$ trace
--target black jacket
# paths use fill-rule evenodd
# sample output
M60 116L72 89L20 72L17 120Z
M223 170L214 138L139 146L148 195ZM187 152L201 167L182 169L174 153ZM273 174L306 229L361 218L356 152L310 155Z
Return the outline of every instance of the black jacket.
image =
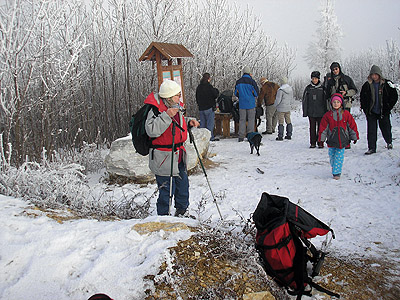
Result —
M336 82L335 78L332 73L332 77L328 80L326 90L326 96L328 99L335 93L339 93L342 91L348 91L352 90L355 95L357 93L357 89L352 79L348 76L340 72L338 76L340 76L338 80L338 87L336 87ZM347 98L351 98L355 96L348 93L344 96L345 101Z
M316 85L312 84L312 83L307 86L303 94L302 104L303 112L303 117L310 117L317 118L322 117L326 113L328 109L324 88L320 82Z
M208 82L204 83L200 83L197 88L196 91L196 101L199 107L199 110L202 111L215 107L216 103L216 98L218 97L219 93L218 89L215 88Z
M380 116L390 114L391 109L393 108L396 103L398 99L398 94L396 88L390 86L388 83L392 81L386 79L382 79L379 88L379 98L381 110ZM361 90L360 97L361 108L366 115L370 114L375 102L375 97L372 96L373 86L372 80L369 80L364 83Z

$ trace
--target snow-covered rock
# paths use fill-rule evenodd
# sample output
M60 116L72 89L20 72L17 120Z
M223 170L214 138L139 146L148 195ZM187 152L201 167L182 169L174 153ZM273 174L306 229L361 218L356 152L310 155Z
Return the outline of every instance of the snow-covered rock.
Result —
M109 154L105 158L105 163L108 174L126 177L142 181L149 181L154 179L154 176L148 167L148 156L143 156L137 153L132 143L131 135L118 139L112 142ZM210 131L204 128L192 128L192 131L199 154L203 158L207 153L211 135ZM189 137L185 143L185 147L187 151L188 163L188 170L195 168L199 161L193 144L190 144Z

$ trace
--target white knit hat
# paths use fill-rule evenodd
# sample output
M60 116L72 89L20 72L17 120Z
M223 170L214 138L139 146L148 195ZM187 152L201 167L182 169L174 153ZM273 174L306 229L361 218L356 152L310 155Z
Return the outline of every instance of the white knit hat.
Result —
M247 66L245 66L242 71L243 74L250 74L251 72L250 68Z
M159 92L159 96L162 98L166 99L176 95L180 93L181 92L181 88L179 84L173 80L167 79L165 80L164 80L160 87Z

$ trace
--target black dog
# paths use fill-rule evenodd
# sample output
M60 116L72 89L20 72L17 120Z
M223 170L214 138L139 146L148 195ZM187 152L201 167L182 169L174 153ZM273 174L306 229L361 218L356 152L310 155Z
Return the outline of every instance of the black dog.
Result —
M248 143L249 141L251 151L250 154L253 154L253 151L255 147L258 156L260 156L259 150L261 143L262 137L260 133L256 132L252 132L250 133L247 134Z

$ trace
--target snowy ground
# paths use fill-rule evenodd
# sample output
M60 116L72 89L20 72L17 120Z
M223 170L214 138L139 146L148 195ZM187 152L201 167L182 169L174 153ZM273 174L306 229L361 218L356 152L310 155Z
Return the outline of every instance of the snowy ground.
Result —
M350 150L346 150L342 177L338 182L331 177L327 149L309 149L308 120L302 117L298 108L292 114L294 132L292 141L275 141L275 135L263 136L263 144L260 151L261 156L251 155L248 142L238 143L236 139L227 139L211 143L210 152L217 154L211 159L219 166L206 170L224 220L239 220L241 216L248 218L255 208L263 192L285 196L331 226L337 236L330 246L330 252L337 256L372 257L391 260L400 271L400 195L400 118L392 117L394 149L389 151L379 133L377 153L366 157L366 122L364 117L357 109L353 109L360 134L360 141ZM145 220L128 220L103 222L85 219L59 223L18 199L0 196L0 299L85 299L97 292L108 293L114 300L143 299L146 286L143 276L157 273L159 265L166 259L167 248L173 246L180 240L188 238L191 233L185 230L173 233L164 231L142 235L133 230L134 224L155 221L183 221L193 226L199 221L155 216L155 198L152 203L153 215ZM201 199L209 200L200 216L202 220L210 219L212 224L218 225L219 216L211 197L204 175L199 173L190 177L191 214L196 215ZM153 193L156 185L150 184L146 186L130 185L112 188L116 194L121 189ZM265 173L260 175L255 168L261 168ZM315 245L320 245L323 239L315 240ZM263 122L260 130L266 130Z

